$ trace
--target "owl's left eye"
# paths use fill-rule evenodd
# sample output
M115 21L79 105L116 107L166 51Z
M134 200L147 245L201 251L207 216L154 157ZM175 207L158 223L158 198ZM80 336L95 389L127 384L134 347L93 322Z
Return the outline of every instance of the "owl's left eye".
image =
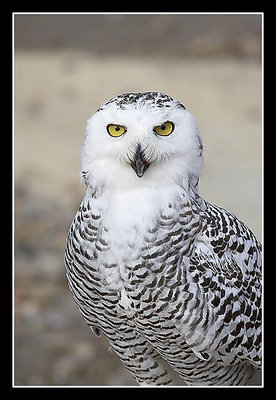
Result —
M167 136L171 134L173 132L174 128L174 124L172 122L168 121L167 121L162 124L157 126L153 129L158 135L163 136Z
M107 126L107 130L109 134L113 137L117 137L121 136L126 132L126 128L123 126L114 124L110 124L108 125Z

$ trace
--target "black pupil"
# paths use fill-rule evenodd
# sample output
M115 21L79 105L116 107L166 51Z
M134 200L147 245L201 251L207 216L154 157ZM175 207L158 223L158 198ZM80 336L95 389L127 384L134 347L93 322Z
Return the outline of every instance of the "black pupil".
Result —
M162 124L161 126L161 130L165 130L166 128L165 124Z
M118 126L116 126L115 129L117 132L120 131L120 127Z

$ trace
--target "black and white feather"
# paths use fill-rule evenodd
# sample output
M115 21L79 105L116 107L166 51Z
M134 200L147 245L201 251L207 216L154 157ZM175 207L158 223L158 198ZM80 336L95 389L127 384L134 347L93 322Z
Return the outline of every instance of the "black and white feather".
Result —
M199 194L198 182L202 167L202 142L194 119L182 104L168 96L157 92L123 94L112 99L101 106L88 122L82 152L82 175L87 187L87 192L70 227L65 257L66 271L70 289L82 316L95 333L105 335L112 349L140 385L174 385L171 368L189 385L245 385L255 371L261 367L261 245L251 231L233 214L204 200ZM111 125L115 127L114 132L117 136L112 136L109 131Z

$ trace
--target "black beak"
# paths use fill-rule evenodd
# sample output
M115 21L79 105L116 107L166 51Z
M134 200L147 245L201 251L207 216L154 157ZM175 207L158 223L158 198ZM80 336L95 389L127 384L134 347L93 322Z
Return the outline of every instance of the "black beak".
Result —
M150 164L144 157L144 153L142 149L140 144L138 144L134 159L135 160L131 161L131 166L135 172L138 177L141 178L150 165Z

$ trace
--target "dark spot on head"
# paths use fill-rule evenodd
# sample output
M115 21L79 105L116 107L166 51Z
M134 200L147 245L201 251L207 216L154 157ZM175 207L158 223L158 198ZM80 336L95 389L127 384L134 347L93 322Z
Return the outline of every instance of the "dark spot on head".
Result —
M178 101L167 95L159 92L139 92L135 93L129 92L131 93L125 93L112 98L101 106L97 111L100 111L110 104L114 103L119 107L117 108L123 109L130 104L134 105L138 104L143 106L150 103L153 108L158 107L156 108L170 107L172 106L181 108L186 109L184 105L183 105Z

